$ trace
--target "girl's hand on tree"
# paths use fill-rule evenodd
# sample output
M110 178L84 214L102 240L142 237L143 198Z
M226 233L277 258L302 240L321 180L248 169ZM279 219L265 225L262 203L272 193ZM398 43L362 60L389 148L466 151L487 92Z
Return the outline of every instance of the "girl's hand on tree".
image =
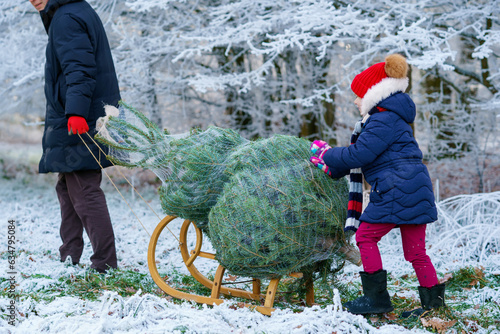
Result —
M322 159L324 154L331 148L326 142L319 140L315 140L311 145L310 149L314 155L315 156L320 159Z
M331 177L331 173L330 169L325 163L323 160L315 156L313 156L309 159L311 163L320 169L326 174Z

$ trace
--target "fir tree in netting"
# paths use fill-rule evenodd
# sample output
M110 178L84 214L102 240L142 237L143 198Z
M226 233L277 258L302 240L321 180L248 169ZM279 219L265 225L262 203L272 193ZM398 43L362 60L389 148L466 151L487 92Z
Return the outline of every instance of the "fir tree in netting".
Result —
M108 108L111 112L106 119L102 119L97 139L110 147L110 157L114 163L121 166L146 168L152 170L162 182L159 192L163 210L167 214L177 216L194 221L200 229L205 229L209 212L214 205L228 177L223 173L227 156L238 146L248 141L233 130L211 127L204 131L195 128L189 133L178 135L170 135L164 131L160 131L157 126L146 118L143 114L122 102L119 111Z
M263 278L279 277L292 272L312 272L318 269L316 264L328 259L333 259L333 255L346 245L343 229L346 216L348 189L345 179L335 181L322 176L322 172L308 161L310 141L290 136L277 135L270 138L249 143L232 153L228 161L226 173L232 175L209 215L210 233L210 240L217 251L216 258L228 271L244 276Z
M205 228L210 210L215 204L222 188L229 177L223 173L225 161L229 153L241 144L246 141L233 130L210 127L206 131L194 130L188 137L176 139L165 137L169 141L168 150L163 157L167 163L163 167L169 167L167 175L163 180L163 185L159 190L162 206L165 213L177 216L194 221L201 229Z
M191 220L208 236L216 251L216 258L231 274L261 278L274 278L294 272L312 273L325 270L334 263L338 266L345 258L356 263L356 254L343 231L348 201L348 185L345 179L333 180L309 162L309 141L292 136L276 135L270 138L253 141L246 140L233 130L211 127L203 131L198 129L181 135L171 135L161 130L138 111L122 103L120 109L109 107L105 118L100 119L97 139L110 147L110 158L118 165L147 168L155 172L162 182L159 192L163 210L167 214Z

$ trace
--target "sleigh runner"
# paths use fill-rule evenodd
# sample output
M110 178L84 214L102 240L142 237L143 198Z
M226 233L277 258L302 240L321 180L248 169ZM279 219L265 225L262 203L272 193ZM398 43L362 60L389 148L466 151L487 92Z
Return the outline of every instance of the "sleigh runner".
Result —
M160 289L169 295L178 299L187 300L209 305L219 305L225 301L220 295L243 298L253 301L253 303L245 303L243 306L255 309L261 313L269 316L274 310L273 306L279 283L281 278L274 278L270 280L266 292L262 293L261 279L255 278L252 279L252 291L235 288L229 288L224 286L223 278L226 270L223 266L219 264L213 280L209 279L198 270L195 263L198 258L205 258L215 261L215 254L202 251L202 232L192 221L184 220L179 235L179 250L182 256L183 261L193 278L211 291L210 296L204 296L181 291L171 286L159 272L157 267L156 252L159 237L169 223L178 217L172 216L167 216L161 220L155 229L151 237L148 249L148 265L151 276ZM306 293L306 305L311 306L314 302L314 291L312 277L305 280L307 292ZM351 246L343 249L348 260L353 263L359 265L360 261L359 254L356 249ZM193 226L196 232L196 240L194 249L188 249L188 230L190 226ZM303 273L290 273L289 276L297 278L303 278Z

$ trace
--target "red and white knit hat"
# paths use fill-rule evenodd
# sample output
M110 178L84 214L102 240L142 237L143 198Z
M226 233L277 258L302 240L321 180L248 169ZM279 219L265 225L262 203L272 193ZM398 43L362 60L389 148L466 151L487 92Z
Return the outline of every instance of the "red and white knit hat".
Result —
M381 62L371 66L356 76L351 84L351 89L358 97L362 99L361 108L361 113L364 115L381 101L396 92L400 91L404 92L408 86L408 79L407 77L408 67L405 56L397 54L393 54L385 57L385 62Z

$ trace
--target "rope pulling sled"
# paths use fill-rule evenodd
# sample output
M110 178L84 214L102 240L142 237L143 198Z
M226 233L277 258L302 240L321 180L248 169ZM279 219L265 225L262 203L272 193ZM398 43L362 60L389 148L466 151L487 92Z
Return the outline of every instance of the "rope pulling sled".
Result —
M106 116L98 120L96 139L110 148L107 158L115 165L146 168L154 172L162 182L159 192L162 208L166 215L162 220L132 185L128 182L160 220L151 236L147 256L150 273L157 286L172 297L210 305L224 303L222 295L251 299L255 304L243 304L267 315L271 315L280 279L285 276L301 278L306 288L306 305L314 304L313 280L323 273L339 270L347 260L359 266L361 262L359 253L349 242L349 235L343 234L348 197L348 186L345 179L333 180L309 163L309 141L297 137L280 135L255 141L246 140L233 130L211 127L204 131L194 129L189 133L173 135L161 130L141 113L121 101L119 109L106 105ZM156 255L159 236L166 229L176 238L184 264L194 279L211 291L209 297L175 289L159 274ZM233 275L251 278L252 290L226 287L223 279L226 271ZM200 272L195 264L200 258L218 261L218 265L213 280ZM184 219L178 238L167 225L177 217ZM205 234L217 252L211 253L202 251L202 241ZM188 230L192 227L195 231L194 249L189 249ZM262 280L270 280L266 292L262 293ZM109 176L105 173L117 191L121 194ZM92 142L97 145L93 138L87 133ZM135 214L145 231L149 233Z

